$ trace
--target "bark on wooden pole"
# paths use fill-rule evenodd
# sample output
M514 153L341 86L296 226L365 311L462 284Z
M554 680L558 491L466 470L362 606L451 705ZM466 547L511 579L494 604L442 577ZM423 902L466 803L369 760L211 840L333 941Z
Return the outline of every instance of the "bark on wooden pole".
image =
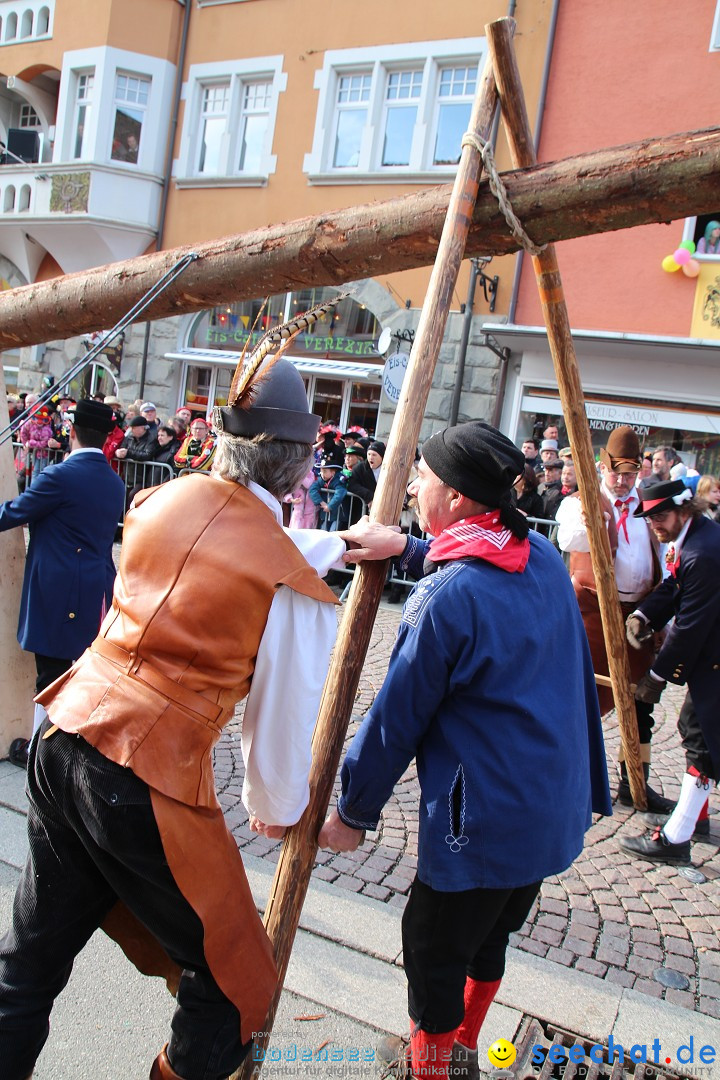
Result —
M386 576L387 563L362 563L355 574L323 694L313 742L313 762L310 779L310 803L299 823L290 830L284 842L265 914L265 925L274 947L280 982L263 1030L270 1033L317 848L317 837L327 810L371 632ZM394 525L398 520L436 363L465 246L482 167L479 153L472 147L463 149L442 235L408 365L377 488L372 503L371 520ZM484 139L488 138L497 102L495 80L488 62L473 108L469 129ZM237 1075L248 1079L261 1068L250 1055ZM255 1044L267 1046L267 1037Z
M551 244L533 260L566 426L568 429L587 528L613 690L633 801L639 808L646 808L645 784L639 756L639 741L634 700L630 691L631 679L626 649L625 631L600 500L597 475L578 368L555 250ZM520 76L512 42L512 20L504 18L485 27L500 97L502 116L513 162L516 167L532 166L536 159ZM534 242L539 243L531 228L526 230Z
M115 324L183 254L196 249L201 258L147 311L150 320L199 311L221 304L312 286L342 286L349 282L433 263L448 204L450 188L446 185L398 198L280 224L183 248L175 248L0 293L0 351L105 329ZM716 211L720 184L720 128L661 137L504 174L505 183L516 212L538 244ZM519 249L485 182L480 188L466 247L466 255L501 255Z

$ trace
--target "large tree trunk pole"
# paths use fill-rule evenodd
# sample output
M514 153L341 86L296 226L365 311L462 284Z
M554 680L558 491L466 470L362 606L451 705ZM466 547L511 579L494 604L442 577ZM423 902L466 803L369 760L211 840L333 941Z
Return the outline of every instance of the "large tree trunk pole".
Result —
M186 252L194 249L202 256L147 311L150 320L203 310L220 304L311 286L340 286L350 281L432 264L448 206L450 187L442 186L397 198L306 218L184 248L171 249L0 293L0 351L109 328ZM716 211L720 184L720 128L705 131L672 135L591 153L504 175L514 209L538 244ZM466 255L498 255L516 252L518 245L509 232L493 195L482 183L466 245Z
M565 421L569 432L580 493L585 516L612 683L631 791L636 807L646 808L645 784L639 756L639 741L634 700L630 691L631 679L627 655L625 632L599 494L599 486L584 402L584 398L554 246L550 245L533 260ZM503 121L514 166L523 167L534 165L536 159L521 81L512 42L512 19L500 19L485 27L500 97ZM538 243L530 228L529 235Z
M6 758L10 744L17 737L29 738L32 730L33 700L36 673L32 655L20 649L17 642L17 627L25 561L25 545L23 528L16 528L0 534L0 565L3 569L2 586L0 593L0 653L3 657L3 690L0 708L0 759ZM15 497L18 491L11 449L9 445L0 452L0 502ZM8 425L8 413L3 369L0 364L0 431Z
M362 669L386 575L387 562L361 563L353 582L327 678L313 741L313 762L310 779L310 803L299 823L289 831L283 846L265 915L265 926L273 944L280 979L264 1030L270 1033L317 848L317 836L325 818ZM394 525L398 520L436 363L461 262L482 167L479 153L472 147L463 149L437 254L378 483L372 505L371 520ZM484 139L488 138L497 102L495 82L489 61L473 107L469 129ZM238 1075L248 1078L259 1070L260 1063L253 1062L250 1054ZM255 1045L267 1046L267 1036Z

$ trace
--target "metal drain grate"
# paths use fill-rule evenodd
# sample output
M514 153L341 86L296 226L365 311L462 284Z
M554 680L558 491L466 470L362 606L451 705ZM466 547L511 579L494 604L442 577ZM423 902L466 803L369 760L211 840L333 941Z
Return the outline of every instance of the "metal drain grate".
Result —
M588 1058L582 1063L571 1062L566 1055L560 1063L547 1060L547 1055L552 1046L559 1045L567 1049L579 1045L587 1055L596 1042L570 1033L549 1024L542 1025L536 1018L526 1018L522 1023L514 1044L517 1052L517 1058L511 1069L497 1075L503 1075L514 1080L631 1080L681 1080L681 1074L652 1064L630 1063L623 1065L616 1061L612 1064L593 1062ZM534 1049L537 1045L545 1049L545 1061L540 1065L532 1061ZM607 1057L607 1047L603 1056Z

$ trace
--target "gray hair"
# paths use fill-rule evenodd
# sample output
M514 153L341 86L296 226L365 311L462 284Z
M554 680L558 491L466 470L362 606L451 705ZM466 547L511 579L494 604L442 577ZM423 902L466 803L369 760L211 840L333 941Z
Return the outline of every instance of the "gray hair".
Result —
M307 474L311 464L312 448L310 444L278 440L271 436L264 434L249 438L219 433L212 471L224 479L247 485L252 480L267 490L278 499L293 491Z

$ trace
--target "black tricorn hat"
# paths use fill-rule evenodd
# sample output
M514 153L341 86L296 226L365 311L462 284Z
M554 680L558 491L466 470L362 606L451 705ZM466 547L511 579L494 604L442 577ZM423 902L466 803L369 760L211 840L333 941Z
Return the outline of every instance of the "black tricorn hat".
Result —
M115 424L113 410L110 406L92 399L82 399L69 411L72 415L74 424L79 427L108 434L112 431Z
M633 513L633 517L646 517L674 509L692 498L692 492L681 479L658 483L644 488L641 493L642 498L640 503Z

